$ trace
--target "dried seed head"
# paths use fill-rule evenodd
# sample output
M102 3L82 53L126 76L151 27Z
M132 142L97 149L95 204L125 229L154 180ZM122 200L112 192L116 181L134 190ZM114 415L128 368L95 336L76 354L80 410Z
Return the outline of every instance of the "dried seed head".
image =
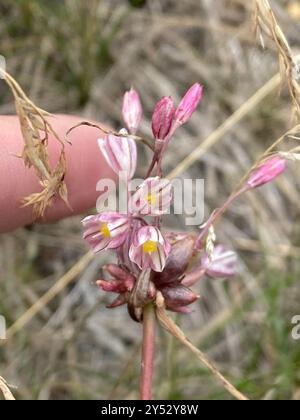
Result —
M23 206L33 206L33 213L35 218L42 217L47 209L52 203L55 196L60 196L67 206L71 208L68 201L68 197L67 188L64 180L66 172L65 144L59 137L47 119L50 114L37 107L27 96L12 76L11 77L6 71L4 79L14 95L16 110L20 123L21 130L24 141L24 148L22 153L22 157L26 166L34 168L43 189L41 192L32 194L22 200ZM51 135L60 145L60 155L54 168L50 163L48 151L48 142Z

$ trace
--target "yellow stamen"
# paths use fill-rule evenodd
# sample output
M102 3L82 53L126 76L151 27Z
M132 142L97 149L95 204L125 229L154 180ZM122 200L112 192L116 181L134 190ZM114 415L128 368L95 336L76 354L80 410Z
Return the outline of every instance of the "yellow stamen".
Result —
M157 202L157 199L156 195L154 195L150 193L149 193L147 197L146 198L146 199L150 205L151 205L155 206Z
M150 254L157 251L158 247L157 248L157 243L153 241L149 240L143 244L143 251Z
M108 227L107 223L102 223L100 227L100 231L104 237L109 238L111 235L110 231Z

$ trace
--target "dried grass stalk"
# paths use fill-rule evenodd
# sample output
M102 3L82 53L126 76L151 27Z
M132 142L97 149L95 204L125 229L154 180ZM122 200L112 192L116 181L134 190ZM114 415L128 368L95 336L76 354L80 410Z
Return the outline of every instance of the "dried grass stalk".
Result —
M263 34L265 34L273 40L278 51L279 63L279 67L282 85L287 84L292 102L293 116L296 120L300 120L300 87L297 80L300 73L299 65L297 57L294 56L290 46L286 38L277 21L277 20L268 0L254 0L255 9L254 10L254 22L256 31L258 34L263 46L264 46L263 38Z
M158 291L156 302L156 314L159 322L163 328L164 328L190 350L209 370L220 382L227 391L238 400L246 401L249 399L239 391L224 377L214 365L207 357L207 356L198 349L188 340L183 332L168 315L165 308L164 299L161 293Z
M3 379L0 375L0 389L3 395L5 400L15 400L15 399L12 393L9 388L7 383L4 378Z
M111 130L107 129L105 126L98 124L93 123L86 121L81 121L83 122L78 123L70 128L67 132L65 137L66 141L68 141L68 137L71 132L78 128L82 126L86 126L94 128L96 128L107 135L113 135L119 137L123 137L125 138L129 136L127 133L118 132ZM135 135L130 134L130 137L136 141L145 144L150 150L154 151L154 144L148 139L143 138Z
M34 193L22 200L23 206L33 206L33 213L35 218L42 217L56 195L60 196L69 208L68 195L67 188L64 180L66 172L66 167L65 144L60 138L46 118L51 114L39 108L29 99L20 86L11 75L2 71L4 78L14 97L16 112L19 118L21 130L25 144L21 157L28 168L33 167L40 181L42 188L42 192ZM60 155L57 163L55 167L51 168L48 151L48 142L51 134L61 146Z

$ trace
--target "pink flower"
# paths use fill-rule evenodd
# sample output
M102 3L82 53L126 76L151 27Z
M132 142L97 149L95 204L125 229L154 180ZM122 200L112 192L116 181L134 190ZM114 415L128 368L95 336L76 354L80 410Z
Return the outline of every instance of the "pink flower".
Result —
M167 137L170 132L173 123L173 119L175 111L174 103L171 97L163 97L157 104L154 110L152 118L152 129L154 137L158 140L163 140Z
M135 141L129 137L120 137L109 134L102 139L98 139L98 143L101 151L107 162L116 174L128 180L132 179L136 169L137 161L137 149Z
M136 264L133 263L129 256L129 251L134 237L136 233L142 226L143 225L141 221L133 218L131 222L131 229L129 230L125 240L123 244L117 249L118 261L125 267L134 275L138 275L140 271Z
M126 92L123 99L123 104L122 109L123 119L128 129L131 134L136 134L136 133L141 121L143 113L142 107L140 99L138 92L133 89Z
M89 216L82 220L84 228L84 233L83 237L89 244L95 253L96 253L104 249L114 249L120 247L124 242L130 228L130 224L128 217L116 212L105 212L101 214L93 216Z
M203 92L203 88L200 84L196 83L189 89L181 101L175 113L175 120L180 126L184 124L189 120L196 109L202 98Z
M211 261L206 253L202 256L202 267L205 271L208 276L215 278L226 278L231 277L235 275L237 270L237 255L232 251L226 248L222 245L217 245L214 250Z
M150 177L145 180L139 187L138 189L133 195L130 201L130 208L131 212L136 213L143 215L158 216L167 213L168 211L173 197L172 192L172 185L169 180L156 177Z
M146 226L139 229L134 236L131 247L130 246L129 256L132 261L139 266L140 269L144 270L150 268L155 271L160 272L164 269L166 262L168 256L171 250L170 244L166 241L161 233L158 228L151 226Z
M251 188L255 188L263 185L267 183L272 181L286 170L287 165L285 159L279 156L275 156L267 160L256 169L252 173L247 182L247 185Z

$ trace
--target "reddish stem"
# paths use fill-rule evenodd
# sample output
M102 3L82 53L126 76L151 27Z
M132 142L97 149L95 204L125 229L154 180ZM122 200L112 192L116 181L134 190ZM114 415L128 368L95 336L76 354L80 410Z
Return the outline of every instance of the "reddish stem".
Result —
M242 194L249 190L250 189L247 185L242 188L236 192L232 193L222 207L217 209L213 212L208 220L205 225L203 229L199 235L195 243L195 249L201 249L201 243L202 241L208 233L210 226L212 226L225 212L232 203L235 200Z
M154 361L155 338L156 324L156 318L154 309L153 304L149 304L144 308L143 317L143 338L142 351L141 372L140 395L141 400L152 400L152 385L153 381Z

